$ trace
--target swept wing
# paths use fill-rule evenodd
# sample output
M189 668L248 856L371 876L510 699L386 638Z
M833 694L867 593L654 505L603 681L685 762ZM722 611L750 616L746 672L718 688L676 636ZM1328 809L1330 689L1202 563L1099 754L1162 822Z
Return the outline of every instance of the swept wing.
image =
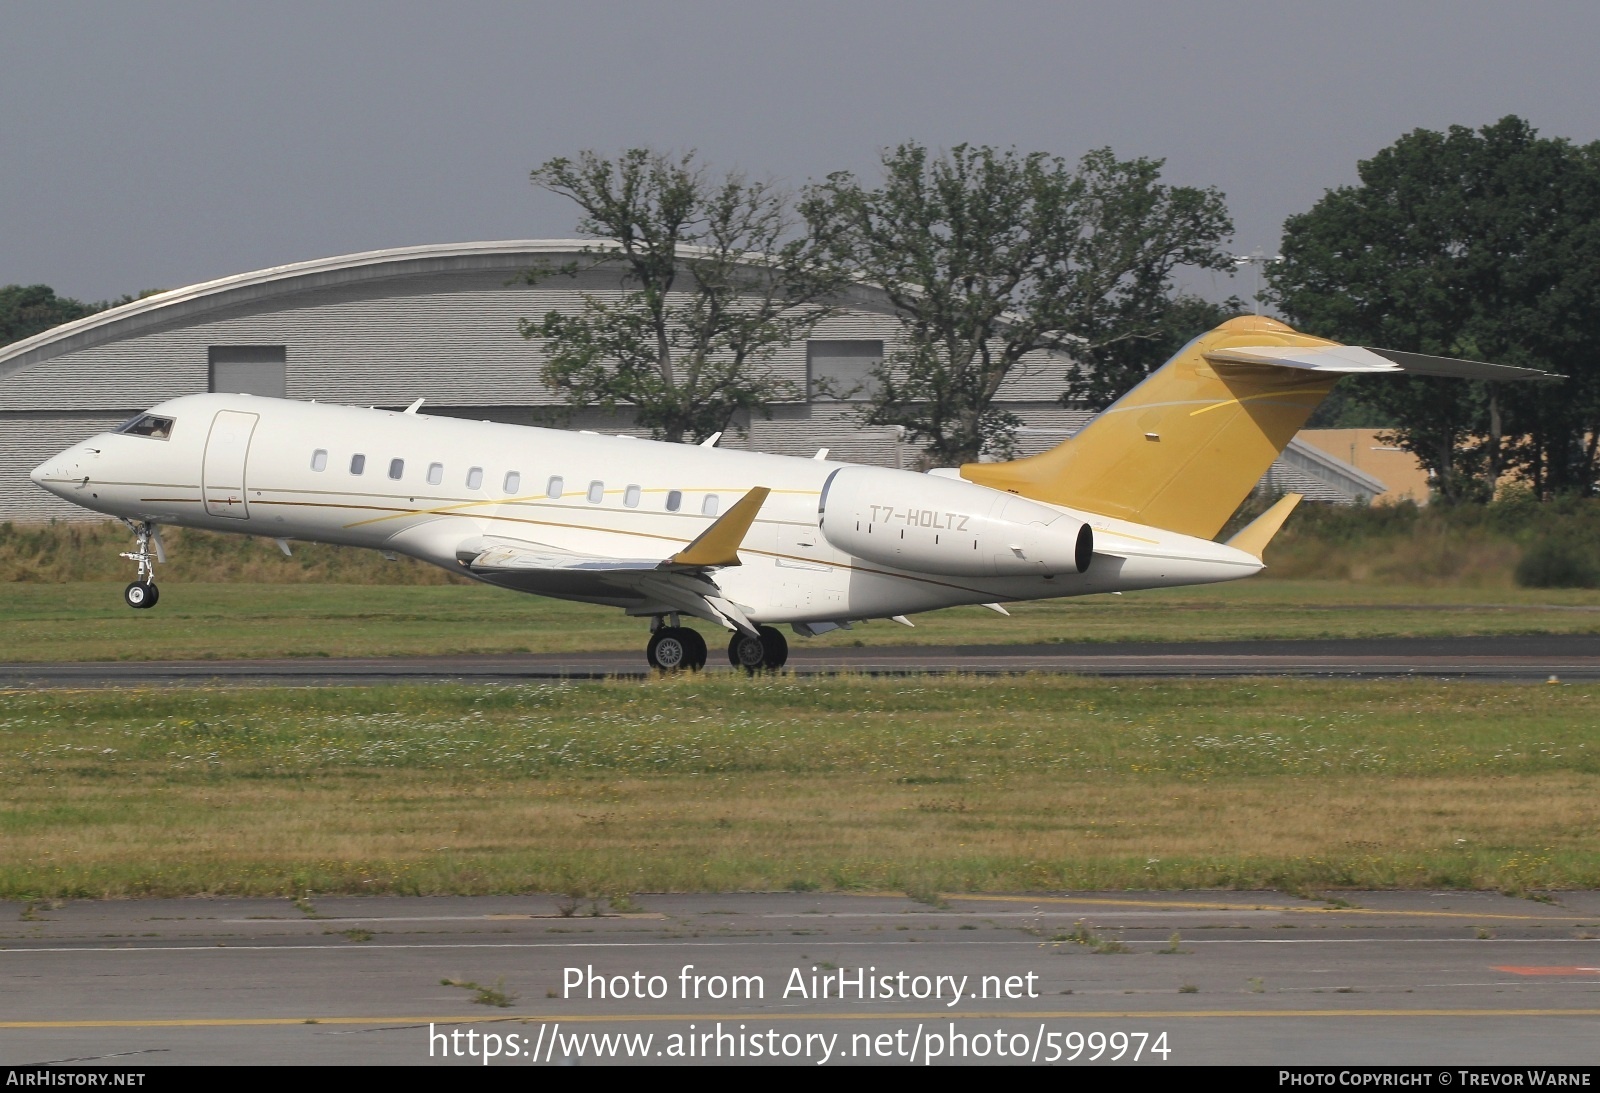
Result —
M664 558L622 558L572 552L550 545L497 537L478 537L462 543L456 550L457 560L474 575L490 583L529 592L566 598L607 599L626 607L632 614L656 614L666 610L687 613L755 637L757 630L744 607L728 599L714 579L716 569L740 565L738 549L771 490L756 486L685 548Z

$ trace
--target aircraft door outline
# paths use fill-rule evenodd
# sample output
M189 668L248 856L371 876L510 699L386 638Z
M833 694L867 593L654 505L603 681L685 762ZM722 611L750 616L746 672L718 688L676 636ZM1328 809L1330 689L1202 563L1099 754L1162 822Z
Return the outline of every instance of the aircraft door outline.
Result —
M215 414L207 439L202 466L202 491L206 512L213 516L242 520L250 518L246 496L246 472L250 445L259 419L258 414L222 409Z

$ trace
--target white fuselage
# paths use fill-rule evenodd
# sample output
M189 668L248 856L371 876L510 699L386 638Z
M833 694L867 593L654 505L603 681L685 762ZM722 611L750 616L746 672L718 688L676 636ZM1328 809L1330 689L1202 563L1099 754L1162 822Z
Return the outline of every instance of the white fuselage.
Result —
M462 543L505 540L595 558L664 559L684 548L753 487L771 490L739 548L740 566L717 569L715 583L757 623L805 623L888 617L955 605L1027 600L1238 579L1262 568L1256 557L1215 542L1019 499L962 480L815 460L433 416L238 395L192 395L172 400L150 410L173 421L169 436L103 433L60 453L32 472L36 484L78 505L129 520L389 550L462 572ZM1041 563L1052 572L1003 573L1013 558L1062 555L1037 535L1043 509L1093 529L1094 556L1082 573L1059 561ZM873 497L858 497L854 532L835 525L831 542L818 506L830 475L869 471ZM868 558L835 545L869 533L906 543L898 565ZM577 585L540 587L540 593L637 609L638 604ZM985 559L978 569L948 553L958 548ZM988 539L962 538L968 525L987 528Z

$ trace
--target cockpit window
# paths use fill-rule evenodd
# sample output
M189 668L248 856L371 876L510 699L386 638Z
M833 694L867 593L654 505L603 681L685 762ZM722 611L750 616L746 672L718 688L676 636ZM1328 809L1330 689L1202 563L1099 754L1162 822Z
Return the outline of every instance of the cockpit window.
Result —
M116 431L125 434L150 437L151 438L165 440L170 438L174 425L174 419L148 414L144 414L125 423Z

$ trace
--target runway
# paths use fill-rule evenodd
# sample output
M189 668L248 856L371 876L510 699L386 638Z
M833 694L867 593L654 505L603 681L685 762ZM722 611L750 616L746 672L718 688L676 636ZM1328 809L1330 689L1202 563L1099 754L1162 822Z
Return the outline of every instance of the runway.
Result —
M788 668L800 675L843 673L914 675L959 673L992 674L1035 672L1111 677L1221 677L1246 676L1374 678L1404 676L1542 682L1554 676L1563 681L1600 680L1600 634L1455 638L948 646L818 647L792 641ZM190 683L311 686L447 682L511 683L544 680L647 676L642 651L466 656L0 664L0 688L24 688L163 685ZM731 671L719 649L714 649L709 671Z
M623 914L603 905L541 897L149 900L0 906L0 1044L10 1065L71 1062L138 1067L188 1063L483 1064L484 1035L494 1035L500 1065L618 1062L758 1062L819 1063L1036 1062L1106 1062L1119 1044L1122 1064L1594 1064L1600 1039L1600 892L1564 893L1554 905L1484 893L1345 893L1341 901L1303 900L1272 893L1120 893L945 897L939 906L898 895L770 894L636 896Z

